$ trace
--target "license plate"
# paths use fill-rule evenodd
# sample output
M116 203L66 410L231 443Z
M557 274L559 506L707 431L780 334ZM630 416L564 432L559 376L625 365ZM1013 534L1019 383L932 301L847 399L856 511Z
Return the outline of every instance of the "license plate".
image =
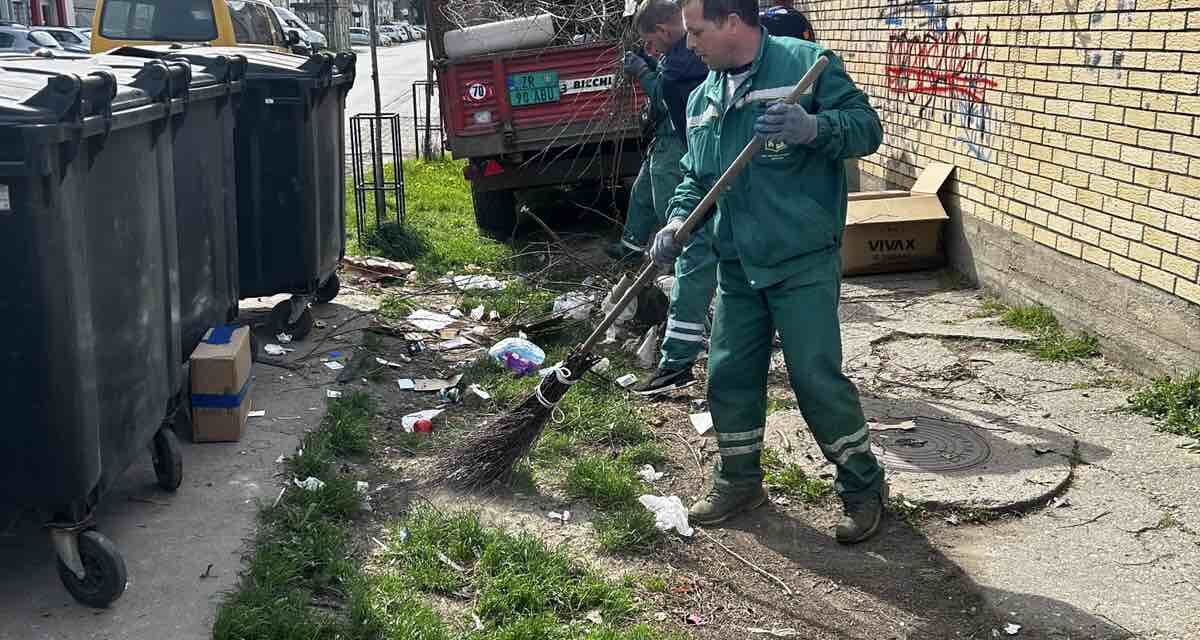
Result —
M560 101L561 89L557 71L540 71L539 72L512 74L508 76L507 83L510 105L516 107Z

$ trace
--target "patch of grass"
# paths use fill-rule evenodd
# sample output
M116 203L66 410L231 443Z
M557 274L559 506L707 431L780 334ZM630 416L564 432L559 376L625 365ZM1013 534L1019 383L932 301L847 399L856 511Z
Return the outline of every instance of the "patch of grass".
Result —
M575 563L564 550L548 550L542 541L532 534L523 533L516 535L498 535L481 553L476 568L482 575L476 611L482 619L499 623L509 622L519 617L551 613L565 619L598 608L604 619L611 623L626 621L635 610L632 592L623 586L611 583Z
M633 574L626 576L626 581L630 586L639 585L647 591L654 593L665 593L667 590L667 581L662 577L657 575L645 574L639 575Z
M348 240L348 253L360 254L375 251L389 251L391 258L413 263L424 277L437 277L473 264L486 269L506 266L513 254L510 248L480 235L475 220L469 186L462 174L463 162L451 160L426 161L420 160L405 160L404 165L406 217L403 227L385 224L368 230L366 241L360 244L357 236ZM347 229L356 230L353 182L348 180L347 191ZM367 202L369 226L374 227L374 197L368 193ZM390 180L395 172L395 165L390 165L384 170ZM389 210L395 211L395 199L388 195Z
M607 508L618 507L635 503L640 488L640 481L629 467L606 457L592 455L584 457L575 463L569 471L566 480L568 494L572 497L586 499L599 508Z
M661 538L662 534L655 526L655 515L639 503L629 506L625 506L615 510L603 512L596 517L595 522L600 547L607 552L612 553L650 550Z
M363 247L367 252L392 260L410 262L415 260L428 253L430 249L429 239L418 233L414 227L394 222L387 222L371 230L367 237Z
M1005 312L1007 308L999 298L991 296L986 296L977 312L970 315L977 317L988 317L999 316Z
M785 463L777 450L766 446L761 455L760 462L764 470L764 482L777 491L789 496L797 498L806 503L820 503L833 496L834 492L832 484L821 479L809 477L801 467L793 463Z
M368 452L370 441L370 421L374 411L373 401L366 393L356 392L342 398L330 399L327 412L322 424L322 430L328 434L328 442L331 453L337 456L361 456Z
M636 627L621 629L637 613L632 586L609 581L572 559L563 548L550 549L537 537L529 533L513 534L482 526L477 514L469 512L443 513L424 505L414 510L403 523L392 529L387 553L402 573L391 586L396 602L407 603L407 588L425 593L474 593L474 610L486 627L481 632L469 634L470 638L509 639L579 638L583 635L568 623L598 609L611 634L597 637L628 638L654 637L627 634L644 632ZM403 525L408 536L399 535Z
M769 398L767 404L767 415L771 415L780 411L792 410L798 408L795 403L784 400L780 400L775 398Z
M1200 370L1182 379L1175 381L1169 377L1154 379L1151 384L1128 397L1129 406L1132 411L1159 421L1159 430L1169 433L1200 439Z
M1098 389L1115 389L1128 387L1128 384L1118 379L1109 377L1099 377L1088 381L1072 384L1071 388L1075 390Z
M330 449L328 433L322 430L306 433L302 439L300 450L286 459L288 473L298 479L303 480L309 477L318 477L325 473L333 459Z
M417 305L413 302L409 296L398 294L394 292L389 292L383 296L380 302L379 313L383 318L396 321L405 318L417 309Z
M923 506L913 502L902 495L898 494L889 500L888 510L900 517L910 524L916 524L927 514L927 510Z
M644 551L651 548L662 539L662 533L656 528L654 515L637 501L637 497L643 492L644 484L635 474L634 467L627 461L592 455L578 460L568 471L566 479L567 492L571 497L586 499L600 511L594 522L601 548L611 553Z
M664 465L668 459L667 454L658 442L649 441L626 447L622 450L619 456L619 462L635 469L647 464L657 467Z
M1168 512L1163 514L1163 515L1155 526L1159 530L1164 530L1180 526L1182 524L1173 514Z
M405 577L393 572L384 575L365 577L356 584L351 596L350 621L353 637L368 639L383 638L413 640L449 640L453 637L446 624L437 613L421 601L420 596Z
M577 436L581 441L593 444L608 444L616 446L638 445L649 440L651 436L643 421L634 411L628 397L623 390L600 384L593 384L585 377L572 391L566 395L560 405L564 415L563 423L555 426L557 430Z
M1072 334L1065 331L1050 310L1040 305L1018 307L1006 307L1001 315L1001 323L1033 335L1035 339L1030 349L1038 358L1049 361L1062 362L1089 358L1098 354L1098 338L1088 334Z
M465 292L461 306L467 309L473 309L483 304L486 310L496 310L502 318L525 317L537 317L550 313L553 309L553 300L560 294L554 291L532 286L522 281L510 281L504 289L473 291Z
M350 557L348 528L350 520L363 506L355 480L332 472L337 456L360 451L360 431L370 418L370 401L362 394L329 402L329 409L319 429L304 436L302 453L288 459L288 472L302 479L312 476L324 481L324 487L311 491L289 485L276 504L261 509L258 516L259 526L254 553L237 589L226 597L218 612L213 632L214 640L273 639L285 640L332 637L351 637L345 618L312 607L314 596L342 601L349 597L360 572Z
M540 439L531 456L535 461L554 464L570 456L575 452L576 442L571 436L561 433L547 432Z

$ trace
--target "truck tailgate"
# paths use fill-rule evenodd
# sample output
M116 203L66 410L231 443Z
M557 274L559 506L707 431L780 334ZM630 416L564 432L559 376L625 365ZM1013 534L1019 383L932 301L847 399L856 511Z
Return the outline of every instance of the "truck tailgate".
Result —
M510 132L520 148L533 143L571 144L580 138L611 139L637 134L639 128L638 112L645 96L635 82L632 90L619 74L617 43L604 43L550 48L536 51L517 52L452 63L445 70L448 96L459 96L448 101L446 126L450 136L474 137Z

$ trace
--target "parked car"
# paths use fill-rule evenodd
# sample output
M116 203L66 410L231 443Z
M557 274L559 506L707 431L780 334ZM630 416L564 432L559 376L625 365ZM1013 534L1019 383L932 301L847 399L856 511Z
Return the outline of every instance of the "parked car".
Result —
M366 28L356 27L352 27L349 29L351 46L370 46L371 39L368 31Z
M262 0L97 0L93 22L92 53L100 53L124 46L167 43L208 44L215 46L256 46L287 53L303 44L297 33L285 33L272 5Z
M91 42L89 37L81 33L76 29L65 27L54 27L46 26L37 28L38 31L43 31L51 35L66 51L76 53L90 53Z
M385 35L397 44L409 41L409 39L402 29L396 25L384 25L379 27L380 32Z
M52 35L41 29L32 29L22 26L0 26L0 52L12 52L37 54L47 52L60 52L64 51L63 47Z
M286 8L276 6L275 12L286 32L293 32L297 33L302 43L306 45L311 52L316 52L327 48L327 39L323 34L313 29L298 16Z

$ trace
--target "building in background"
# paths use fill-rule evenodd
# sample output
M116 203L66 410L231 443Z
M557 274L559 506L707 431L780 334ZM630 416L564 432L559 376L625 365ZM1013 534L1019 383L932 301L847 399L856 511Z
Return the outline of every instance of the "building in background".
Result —
M347 51L351 49L349 37L349 29L353 24L351 0L321 0L291 1L287 7L313 29L325 35L330 49L337 51Z
M31 26L39 25L56 26L76 26L76 9L74 0L0 0L0 20L9 21Z

